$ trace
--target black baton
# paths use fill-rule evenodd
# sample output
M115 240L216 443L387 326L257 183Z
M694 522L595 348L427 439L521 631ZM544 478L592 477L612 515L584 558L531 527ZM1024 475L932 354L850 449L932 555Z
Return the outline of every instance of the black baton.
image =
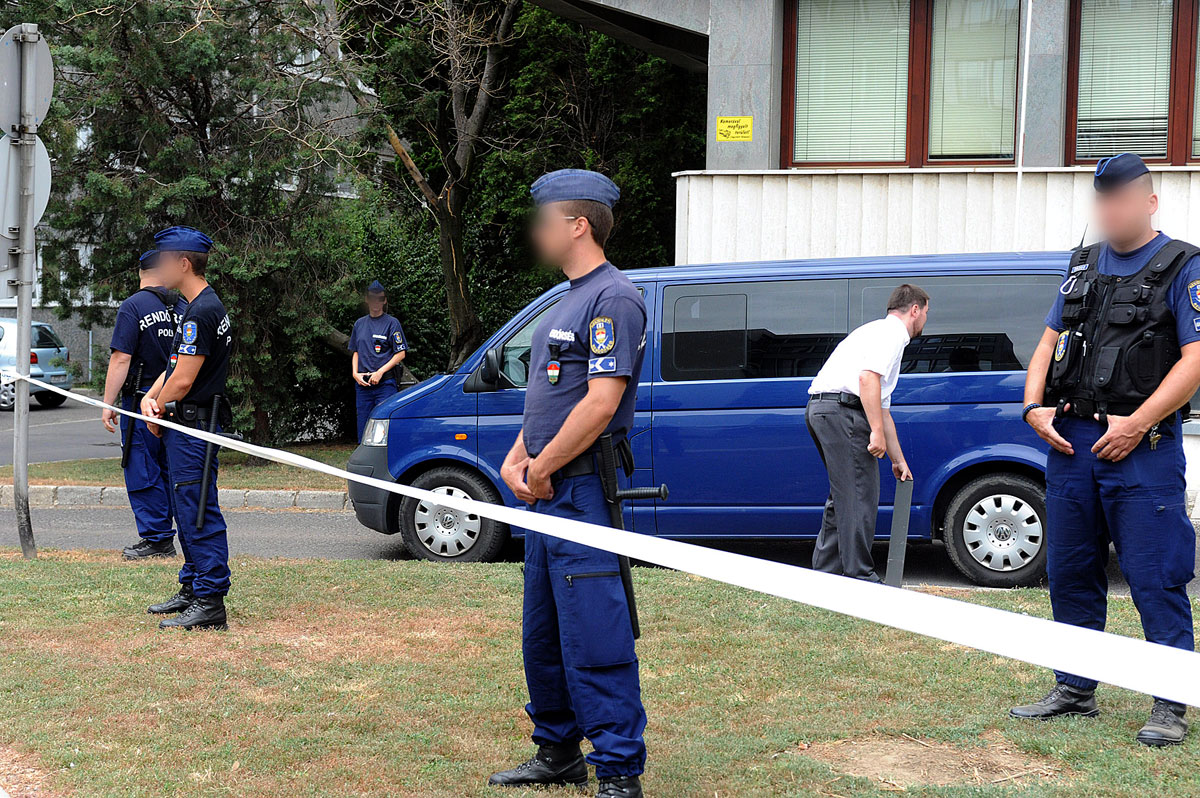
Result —
M218 446L209 440L206 446L200 483L199 504L196 519L196 532L201 531L205 520L207 500L207 496L211 486L211 467ZM209 423L208 433L217 434L220 405L222 398L219 394L214 396Z
M128 467L131 450L131 445L136 419L130 418L126 426L125 436L122 442L121 465L122 471ZM133 397L135 404L134 411L140 412L140 408L136 406L138 394L142 379L144 364L139 363L135 376L133 386L131 391L125 391L126 394Z
M606 433L598 439L602 485L610 514L610 526L615 529L624 530L622 504L623 499L655 499L666 500L668 496L667 485L662 485L657 488L635 488L624 490L618 489L617 462L611 434ZM618 560L620 576L628 604L633 637L638 640L641 634L633 585L629 557L618 554Z

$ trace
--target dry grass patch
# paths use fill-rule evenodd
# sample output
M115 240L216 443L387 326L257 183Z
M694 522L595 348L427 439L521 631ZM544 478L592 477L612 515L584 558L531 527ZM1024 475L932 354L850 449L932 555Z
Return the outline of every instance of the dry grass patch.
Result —
M53 798L59 794L48 787L49 775L34 764L33 758L5 746L0 746L0 787L12 798Z
M994 731L983 735L984 745L968 748L924 740L907 735L897 737L883 734L802 745L799 754L815 759L846 775L872 780L882 789L899 791L921 786L977 786L1006 784L1020 787L1030 783L1063 778L1066 770L1051 759L1020 752Z

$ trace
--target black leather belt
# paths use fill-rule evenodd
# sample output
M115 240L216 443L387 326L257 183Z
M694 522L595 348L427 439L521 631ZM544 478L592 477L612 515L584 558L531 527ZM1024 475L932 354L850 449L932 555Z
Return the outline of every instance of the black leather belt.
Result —
M814 399L833 401L849 407L861 409L862 407L861 399L857 396L851 393L845 392L822 392L820 393L810 394L810 401Z
M552 482L559 482L563 479L594 474L598 473L595 456L593 452L589 450L580 455L550 476Z

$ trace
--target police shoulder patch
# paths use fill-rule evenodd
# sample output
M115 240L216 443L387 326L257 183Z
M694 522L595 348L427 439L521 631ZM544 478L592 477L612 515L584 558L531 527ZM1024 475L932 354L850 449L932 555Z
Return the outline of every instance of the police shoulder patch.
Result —
M195 355L197 352L197 347L193 344L184 344L179 347L178 354L185 355Z
M1194 280L1188 286L1187 290L1188 300L1195 311L1200 311L1200 280Z
M1059 336L1054 351L1054 358L1056 362L1061 361L1065 354L1069 334L1067 331L1063 331Z
M403 337L401 331L395 331L393 334L393 340L395 344L399 344L403 343Z
M190 344L196 341L198 334L198 328L196 322L192 321L188 321L183 324L182 333L184 343Z
M615 344L614 325L611 317L602 316L593 318L589 324L589 335L591 352L600 355L611 351Z

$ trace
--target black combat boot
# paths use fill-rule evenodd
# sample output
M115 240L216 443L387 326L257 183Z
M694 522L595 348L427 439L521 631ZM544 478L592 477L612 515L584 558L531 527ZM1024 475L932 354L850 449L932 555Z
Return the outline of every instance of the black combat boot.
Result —
M147 612L151 614L167 614L180 612L189 606L195 598L193 593L191 583L181 584L178 592L173 596L164 602L152 605L147 608Z
M1185 717L1186 705L1156 699L1148 721L1138 732L1136 738L1139 743L1154 747L1163 747L1182 743L1187 733L1188 725Z
M597 798L642 798L643 793L639 777L635 776L607 779L600 780Z
M194 597L192 601L176 618L166 619L160 622L159 628L209 629L226 630L227 626L226 612L222 596Z
M513 786L540 785L573 785L581 787L586 785L589 777L585 759L577 743L540 746L533 758L513 768L493 774L488 781L488 785Z
M1092 717L1099 714L1093 690L1082 690L1059 682L1044 698L1033 704L1015 707L1010 710L1010 715L1015 718L1044 720L1056 717L1074 715L1086 717Z
M176 557L176 552L173 539L169 539L159 542L153 542L142 539L137 543L123 549L123 558L127 560L135 560L159 557Z

